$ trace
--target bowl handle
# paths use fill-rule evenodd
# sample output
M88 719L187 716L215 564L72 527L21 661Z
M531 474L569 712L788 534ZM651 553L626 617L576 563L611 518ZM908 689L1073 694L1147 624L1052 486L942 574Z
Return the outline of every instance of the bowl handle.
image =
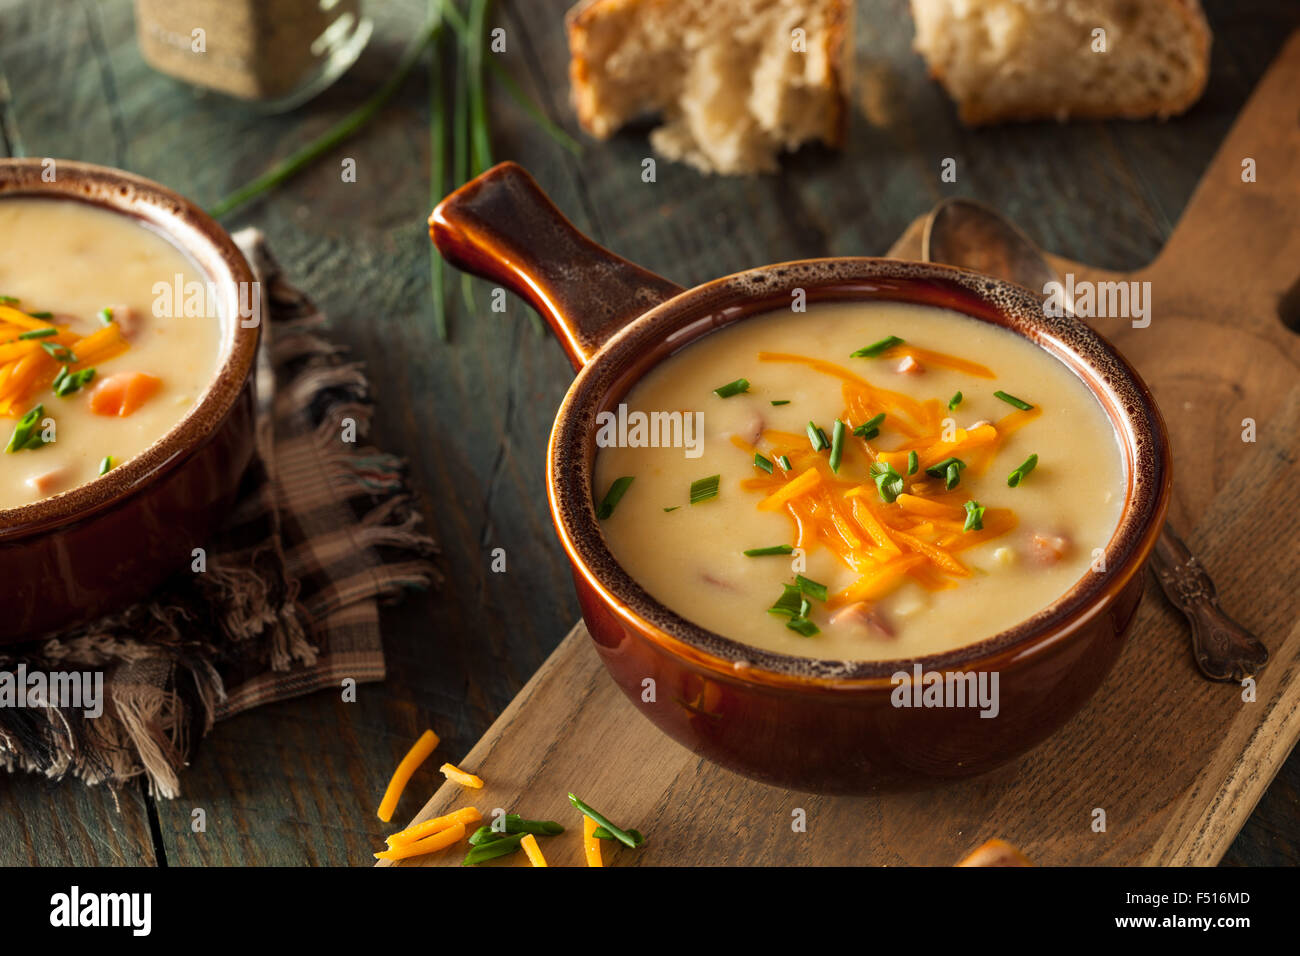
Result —
M500 283L527 300L546 319L576 369L583 367L608 339L631 320L682 291L679 286L616 255L591 241L570 223L523 168L511 161L492 167L439 202L429 220L431 239L443 257L460 269Z

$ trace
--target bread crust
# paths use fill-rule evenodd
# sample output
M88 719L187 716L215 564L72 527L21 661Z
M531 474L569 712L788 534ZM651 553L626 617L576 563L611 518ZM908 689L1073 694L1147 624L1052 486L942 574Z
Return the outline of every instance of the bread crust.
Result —
M570 97L579 123L586 132L599 139L608 139L618 128L602 122L598 114L589 51L589 37L594 21L631 9L645 0L580 0L565 14L565 26L570 52ZM823 47L829 64L831 105L825 126L819 138L830 147L840 148L846 142L849 122L849 105L848 92L853 70L853 0L831 0Z
M930 76L944 86L956 103L960 120L967 126L977 126L1005 122L1027 122L1048 119L1145 119L1153 116L1164 119L1183 113L1200 99L1208 82L1209 54L1212 34L1198 0L1143 0L1150 3L1162 3L1171 8L1180 16L1193 38L1196 49L1192 77L1186 95L1176 98L1150 97L1125 105L1070 107L1063 113L1061 107L1048 104L1001 108L985 103L957 99L948 86L945 71L921 51L926 60Z

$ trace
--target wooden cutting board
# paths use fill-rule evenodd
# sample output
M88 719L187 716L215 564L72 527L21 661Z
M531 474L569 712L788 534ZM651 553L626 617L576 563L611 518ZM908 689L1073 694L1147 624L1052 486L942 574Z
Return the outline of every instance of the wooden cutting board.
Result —
M1139 330L1120 319L1095 319L1094 326L1119 346L1152 388L1168 422L1176 458L1172 521L1215 578L1224 607L1263 639L1272 656L1249 703L1238 686L1206 682L1193 664L1185 624L1152 582L1121 660L1091 704L1054 736L1014 764L979 778L919 793L827 798L760 785L708 763L660 733L606 676L582 624L577 625L460 765L488 781L482 792L447 784L423 807L417 821L469 804L574 824L567 834L542 841L552 865L582 864L579 819L564 796L572 790L624 826L640 828L649 838L641 850L607 849L609 865L948 865L991 836L1007 838L1040 864L1214 864L1219 860L1300 735L1300 335L1284 325L1283 314L1300 330L1300 32L1291 38L1238 119L1161 255L1146 268L1121 276L1056 258L1057 270L1087 281L1131 280L1151 282L1151 324ZM455 865L464 854L455 848L402 865ZM890 253L916 258L919 232L915 225ZM1242 442L1243 418L1255 421L1257 441ZM1243 160L1254 159L1257 182L1242 182ZM806 813L806 832L791 827L798 810ZM1097 809L1105 811L1105 832L1094 831Z

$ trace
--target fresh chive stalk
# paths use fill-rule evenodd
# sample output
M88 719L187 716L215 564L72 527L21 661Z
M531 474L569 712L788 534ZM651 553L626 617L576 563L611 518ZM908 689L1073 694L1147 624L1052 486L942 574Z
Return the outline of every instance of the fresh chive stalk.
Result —
M507 835L494 840L487 840L472 847L462 862L462 866L472 866L513 853L519 850L521 841L528 834L519 834Z
M830 444L824 431L814 421L809 421L807 426L806 431L814 452L818 452L828 447Z
M829 462L832 472L838 473L842 458L844 442L847 429L843 421L836 419L833 426L832 439Z
M720 475L715 474L692 482L690 487L689 504L694 505L718 496L719 491Z
M47 328L35 329L24 332L17 336L17 340L30 340L43 338L59 334L57 329L53 327Z
M742 377L719 387L713 390L713 393L720 398L728 398L748 391L750 387L750 382L746 379Z
M565 828L557 822L553 821L526 819L517 814L507 814L505 818L506 832L510 834L529 834L551 836L558 835L565 832Z
M1030 472L1034 470L1038 462L1038 457L1036 453L1031 455L1014 470L1008 475L1007 483L1009 487L1017 487Z
M634 476L624 476L616 479L609 488L597 511L597 517L601 520L609 519L615 508L634 480Z
M1034 406L1018 398L1003 391L999 390L994 392L994 396L1007 403L1021 410L1027 411L1032 410Z
M771 400L769 405L776 406L781 406L785 405L790 404L790 400Z
M631 848L636 849L644 843L645 839L636 831L624 830L611 823L608 819L573 794L569 792L568 797L575 808L584 815L592 819L601 827L605 828L613 837Z
M616 840L615 835L602 826L598 826L593 831L593 837L603 840ZM638 846L646 840L639 830L628 828L625 832L638 842Z
M756 557L782 555L790 555L793 551L792 545L778 545L773 546L744 550L743 555L750 557Z
M37 312L29 312L27 313L30 317L42 320L48 320L53 318L53 313L49 311L39 311Z
M898 345L904 344L904 339L891 335L872 344L852 352L850 357L863 358L872 358L877 357L889 349Z

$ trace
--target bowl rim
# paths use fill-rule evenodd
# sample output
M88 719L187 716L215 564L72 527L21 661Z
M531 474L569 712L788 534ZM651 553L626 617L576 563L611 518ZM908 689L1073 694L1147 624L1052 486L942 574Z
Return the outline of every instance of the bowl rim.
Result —
M218 289L223 359L197 401L170 429L141 452L86 483L51 496L0 511L0 543L46 531L50 528L85 519L155 482L176 467L214 435L235 404L254 367L264 314L259 306L257 325L245 327L240 319L241 286L250 290L249 296L261 295L252 268L226 231L201 208L163 185L141 176L113 168L71 160L42 158L0 159L0 202L13 198L78 201L134 220L177 248L197 270L201 279ZM53 167L55 178L48 182L43 175Z
M1171 451L1163 419L1147 386L1112 344L1073 315L1046 316L1039 296L1016 284L953 266L871 257L835 257L774 263L719 278L688 289L639 316L611 338L575 377L557 412L547 452L547 490L553 521L574 570L600 597L604 604L646 637L697 667L752 683L798 689L891 688L894 674L920 665L925 672L1004 667L1082 631L1142 569L1162 527L1171 492ZM922 290L931 289L961 300L966 307L947 305L970 317L1002 326L1048 352L1080 378L1102 405L1118 435L1125 462L1126 492L1120 519L1103 552L1107 572L1085 575L1051 604L1012 627L962 647L918 657L877 660L842 660L795 656L758 648L696 625L650 596L615 559L605 542L595 511L593 482L595 413L620 400L647 371L705 334L750 316L769 313L796 288L804 289L808 302L882 299L923 303Z

